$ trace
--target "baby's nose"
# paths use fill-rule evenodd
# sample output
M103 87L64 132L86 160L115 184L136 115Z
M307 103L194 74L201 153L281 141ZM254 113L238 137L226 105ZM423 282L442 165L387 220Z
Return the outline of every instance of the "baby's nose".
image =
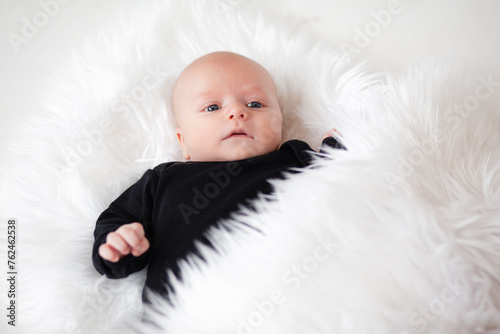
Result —
M248 114L244 107L240 105L233 105L235 106L231 106L227 114L227 118L230 119L246 119L248 118Z

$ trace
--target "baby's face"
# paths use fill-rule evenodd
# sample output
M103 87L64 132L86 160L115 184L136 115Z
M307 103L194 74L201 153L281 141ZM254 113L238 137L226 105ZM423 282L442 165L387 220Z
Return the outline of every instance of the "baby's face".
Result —
M193 161L227 161L244 159L269 153L278 149L281 143L282 115L278 102L275 85L271 77L265 69L256 63L244 57L235 54L219 52L202 57L190 65L180 76L174 89L173 96L174 109L178 122L177 135L183 151L184 158Z

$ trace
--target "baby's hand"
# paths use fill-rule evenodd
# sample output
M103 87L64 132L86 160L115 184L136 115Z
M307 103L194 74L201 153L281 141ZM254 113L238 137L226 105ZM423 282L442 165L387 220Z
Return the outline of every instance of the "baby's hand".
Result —
M333 128L329 130L323 135L322 141L323 140L328 137L335 137L337 138L342 137L342 136L339 131L334 128Z
M99 255L104 259L115 263L125 256L131 254L136 257L137 257L143 254L148 250L150 245L149 242L145 236L144 228L142 224L135 222L134 223L126 224L122 226L115 231L109 233L106 237L106 242L99 247Z

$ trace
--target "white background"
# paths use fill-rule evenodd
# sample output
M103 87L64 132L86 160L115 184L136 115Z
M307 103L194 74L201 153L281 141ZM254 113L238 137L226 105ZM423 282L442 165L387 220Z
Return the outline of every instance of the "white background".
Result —
M373 71L387 70L393 72L400 72L410 64L429 59L444 61L459 59L479 65L485 74L492 74L495 81L500 81L500 1L495 0L290 0L240 0L252 1L257 9L290 18L290 22L300 20L302 29L308 30L320 41L337 45L343 42L355 45L356 31L364 30L367 24L375 22L373 11L387 10L390 2L399 2L399 12L391 16L390 23L370 40L368 46L361 49L357 57L370 61L367 68ZM0 138L5 146L5 141L16 136L19 130L13 125L21 123L39 111L43 91L49 79L81 44L85 38L91 38L121 9L139 0L65 0L66 4L58 4L57 12L26 41L16 48L8 38L14 34L21 36L26 20L33 22L35 16L43 10L40 3L53 3L57 0L0 0Z

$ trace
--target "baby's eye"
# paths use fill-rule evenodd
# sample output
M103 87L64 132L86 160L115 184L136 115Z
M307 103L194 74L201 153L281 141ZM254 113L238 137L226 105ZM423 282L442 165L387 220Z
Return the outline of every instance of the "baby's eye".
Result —
M248 105L247 103L247 107L254 108L262 108L262 104L258 102L254 102L256 101L252 102L251 101Z
M204 111L212 112L220 109L220 106L219 106L215 104L214 104L212 105L211 105L204 109Z

